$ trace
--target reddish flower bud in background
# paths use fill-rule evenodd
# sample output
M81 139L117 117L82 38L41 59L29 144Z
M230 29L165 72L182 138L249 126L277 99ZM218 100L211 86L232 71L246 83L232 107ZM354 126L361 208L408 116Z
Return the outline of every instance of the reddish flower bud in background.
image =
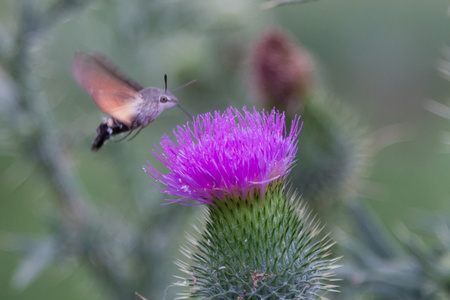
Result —
M312 59L306 50L295 44L290 36L279 29L271 29L263 34L259 41L255 44L252 56L252 78L259 102L269 109L275 107L280 110L292 111L297 112L303 108L303 104L308 93L312 85L314 64Z

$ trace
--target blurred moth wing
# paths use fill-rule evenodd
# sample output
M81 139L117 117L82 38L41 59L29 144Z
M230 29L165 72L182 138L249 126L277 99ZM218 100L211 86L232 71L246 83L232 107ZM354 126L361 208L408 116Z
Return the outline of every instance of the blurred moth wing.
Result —
M83 89L89 94L101 111L103 111L131 128L134 120L144 100L142 96L139 92L142 88L139 84L126 77L104 57L99 54L90 55L83 52L77 52L74 57L72 65L73 76Z

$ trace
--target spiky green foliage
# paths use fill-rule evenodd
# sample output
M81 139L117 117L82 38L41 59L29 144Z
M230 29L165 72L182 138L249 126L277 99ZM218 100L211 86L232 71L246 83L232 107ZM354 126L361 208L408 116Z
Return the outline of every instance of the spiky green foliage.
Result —
M403 226L398 230L397 239L393 238L389 231L369 206L356 202L350 206L350 218L357 230L355 236L348 235L343 232L340 233L339 243L346 251L344 266L338 270L338 276L343 279L341 293L336 299L360 299L364 297L372 297L366 299L384 299L388 300L401 299L411 300L416 299L438 300L450 299L450 266L448 262L450 255L450 246L449 241L450 223L447 216L433 215L433 219L429 219L422 214L423 222L419 220L414 227L421 229L419 234L409 228Z
M206 228L198 243L193 240L193 252L186 251L188 256L192 257L193 266L179 261L182 270L191 276L183 284L190 288L183 298L196 297L203 299L316 299L322 294L335 288L329 282L336 259L327 258L331 244L327 238L315 239L321 230L311 221L305 207L295 200L295 195L286 196L284 187L279 182L269 188L263 200L258 194L246 200L241 198L218 201L216 205L207 207Z

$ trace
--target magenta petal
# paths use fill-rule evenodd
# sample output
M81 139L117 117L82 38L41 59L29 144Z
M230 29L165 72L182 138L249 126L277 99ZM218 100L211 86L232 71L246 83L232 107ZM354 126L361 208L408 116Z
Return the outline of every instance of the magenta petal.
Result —
M244 197L248 194L263 193L269 183L286 175L291 169L295 155L298 149L296 139L301 129L301 125L297 116L293 121L288 135L286 129L284 113L279 113L274 110L270 113L256 111L250 112L244 107L242 112L231 107L222 114L217 111L213 115L209 113L195 117L192 127L189 123L174 130L175 143L165 134L159 146L152 154L170 170L166 175L158 172L149 164L144 167L144 171L156 181L164 185L164 188L158 188L161 192L179 197L177 200L165 199L171 203L176 202L186 205L192 205L192 201L197 201L201 204L213 204L217 199L224 200L235 196Z

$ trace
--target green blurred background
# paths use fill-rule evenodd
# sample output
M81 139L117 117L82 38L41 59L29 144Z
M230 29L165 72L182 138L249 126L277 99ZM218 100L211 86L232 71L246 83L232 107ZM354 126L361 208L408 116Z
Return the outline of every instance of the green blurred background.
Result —
M0 0L1 105L2 111L0 135L0 299L112 299L110 291L95 273L96 258L63 255L41 269L38 263L45 261L46 254L31 259L26 246L53 236L63 218L51 178L43 173L30 145L30 130L40 122L8 112L8 85L27 89L28 99L40 98L29 108L45 118L46 134L57 138L51 141L61 152L65 166L76 184L72 189L83 199L85 209L94 211L100 226L85 242L105 249L103 253L110 254L114 265L124 261L123 272L141 278L142 294L151 299L174 299L177 287L169 287L181 274L173 262L180 256L179 247L186 241L185 234L202 208L173 205L161 206L164 197L148 184L149 178L141 169L148 160L160 170L163 166L153 158L152 151L162 135L187 122L188 118L177 108L166 111L132 142L109 143L97 153L89 151L96 129L104 115L70 75L70 64L75 51L102 52L112 59L124 72L144 86L163 86L163 75L168 74L169 90L196 78L197 83L175 92L181 104L192 114L223 110L229 106L252 105L249 50L261 32L276 25L290 31L315 58L317 82L324 91L353 109L361 124L377 142L359 197L368 204L392 231L402 222L408 227L417 226L419 216L427 214L433 218L449 212L449 181L450 159L444 138L449 129L450 120L436 116L425 109L429 99L448 104L449 83L440 77L436 66L445 54L450 32L447 0L322 0L304 4L288 5L262 10L261 1L171 0L58 1L74 5L58 14L49 15L40 29L26 50L32 58L26 70L14 65L12 59L18 51L16 37L27 17L20 17L24 7L39 14L58 2L47 0L26 1ZM129 262L129 248L137 247L129 241L144 240L149 253L147 265L150 272L132 273L140 269ZM25 71L31 83L8 82L8 70ZM327 225L330 230L343 226L337 221ZM138 299L133 292L120 299ZM35 270L35 278L27 278Z

